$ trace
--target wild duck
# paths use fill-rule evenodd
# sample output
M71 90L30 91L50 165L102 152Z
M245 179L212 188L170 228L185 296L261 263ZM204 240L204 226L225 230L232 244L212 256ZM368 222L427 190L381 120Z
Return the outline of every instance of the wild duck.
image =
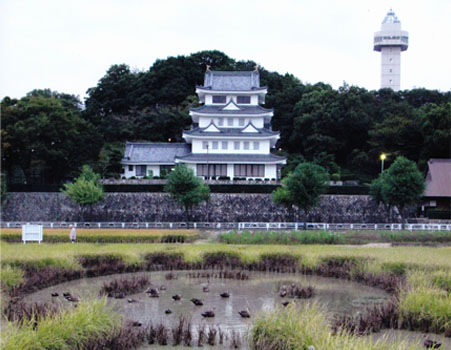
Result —
M439 342L429 339L425 339L423 344L425 347L426 348L438 349L440 348L442 344Z
M290 303L287 301L285 302L284 302L281 304L285 307Z
M229 298L230 297L230 293L228 292L224 292L219 295L223 298Z
M175 295L174 296L173 294L172 299L176 301L181 300L181 295L177 294Z
M135 299L127 299L128 303L136 303L139 302Z
M53 297L57 297L60 295L56 292L52 293L51 292L51 296Z
M141 323L137 321L133 321L132 324L133 327L138 327L142 326L142 323Z
M206 311L201 314L203 317L210 318L215 316L215 313L213 311L209 310L210 311Z
M191 301L194 305L198 306L202 306L203 304L202 300L196 298L192 298Z
M165 312L165 314L171 314L172 312L172 310L168 309L166 309Z
M209 290L208 286L204 286L203 288L203 292L209 292Z
M250 313L246 310L242 310L240 311L239 312L240 316L244 318L250 318Z

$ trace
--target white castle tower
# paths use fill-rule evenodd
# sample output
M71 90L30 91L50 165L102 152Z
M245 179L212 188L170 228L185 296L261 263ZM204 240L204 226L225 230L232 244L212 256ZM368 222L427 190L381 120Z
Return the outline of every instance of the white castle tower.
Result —
M384 19L381 25L381 30L374 33L374 50L381 52L381 88L390 88L396 91L400 91L400 67L401 51L407 50L408 46L408 31L401 31L401 23L392 9L390 9Z

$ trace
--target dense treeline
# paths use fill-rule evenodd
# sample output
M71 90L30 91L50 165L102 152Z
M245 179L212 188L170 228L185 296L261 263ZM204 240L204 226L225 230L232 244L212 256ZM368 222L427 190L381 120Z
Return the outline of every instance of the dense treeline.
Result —
M252 61L237 61L218 51L204 51L193 54L158 60L146 71L132 71L126 64L112 65L96 86L88 89L84 105L75 96L44 90L35 90L18 100L5 97L2 102L2 171L7 173L9 180L15 182L59 182L75 176L83 164L90 164L105 177L119 175L124 141L129 140L167 141L176 142L182 141L182 131L190 126L189 108L197 104L195 87L202 84L206 65L210 65L213 70L253 70L256 64ZM395 92L389 89L373 91L345 84L337 90L326 84L304 84L293 75L270 72L260 67L261 84L269 86L265 107L274 108L273 129L282 132L276 151L289 157L287 172L303 160L313 161L325 167L331 174L340 173L344 179L355 178L365 181L375 177L379 170L379 153L388 153L388 164L400 154L416 162L423 171L429 158L451 158L451 92L444 93L435 90L417 89Z

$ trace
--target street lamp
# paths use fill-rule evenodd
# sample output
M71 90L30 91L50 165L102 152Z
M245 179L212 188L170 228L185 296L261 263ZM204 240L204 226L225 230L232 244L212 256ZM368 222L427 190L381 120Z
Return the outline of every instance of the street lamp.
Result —
M381 164L381 173L383 173L384 169L384 161L386 158L386 154L382 153L380 156Z

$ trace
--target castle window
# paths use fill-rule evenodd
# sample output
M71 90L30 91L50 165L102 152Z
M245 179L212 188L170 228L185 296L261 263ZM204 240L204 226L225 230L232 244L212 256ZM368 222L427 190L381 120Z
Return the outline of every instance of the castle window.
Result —
M136 176L145 176L146 174L147 166L145 165L137 165L136 168Z
M250 142L246 141L244 142L243 143L243 149L245 150L249 150L249 143Z
M392 73L392 69L389 69L389 72Z
M226 103L226 96L213 96L213 103Z
M259 150L259 142L253 142L253 146L254 150Z
M240 148L240 142L239 141L235 141L234 144L234 148L235 150L239 150Z
M218 141L213 141L212 145L212 149L218 149Z
M219 118L218 122L218 126L223 126L224 122L224 119L223 118Z
M234 122L234 118L228 118L227 121L228 126L233 126Z
M228 148L228 142L226 141L222 141L222 149L227 150Z
M239 121L239 126L244 126L245 124L245 119L244 118L240 118Z
M129 165L128 168L129 171L133 171L133 165Z
M237 96L237 103L240 104L250 104L251 100L251 97L249 96Z
M237 164L235 165L234 166L234 176L253 177L264 177L264 165L248 164Z
M203 141L202 144L202 148L204 149L208 149L208 141Z

